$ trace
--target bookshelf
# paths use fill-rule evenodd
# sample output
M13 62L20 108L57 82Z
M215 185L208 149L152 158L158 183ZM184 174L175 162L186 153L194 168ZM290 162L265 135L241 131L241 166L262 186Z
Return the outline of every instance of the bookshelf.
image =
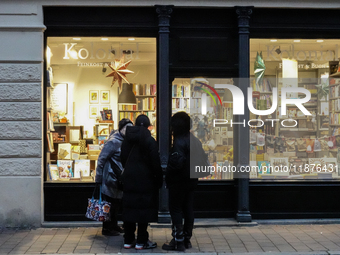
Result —
M126 118L130 119L134 123L139 114L144 114L148 116L152 125L150 128L149 128L153 137L156 137L156 117L157 93L156 84L133 84L133 91L136 97L137 103L136 105L124 105L122 104L118 106L118 114L119 120Z

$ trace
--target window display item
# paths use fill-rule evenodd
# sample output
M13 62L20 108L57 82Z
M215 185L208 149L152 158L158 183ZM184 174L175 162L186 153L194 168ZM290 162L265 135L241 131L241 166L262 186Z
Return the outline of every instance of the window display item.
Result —
M297 150L301 152L306 152L307 147L306 140L307 139L303 139L299 138L296 140L297 146Z
M58 159L65 160L63 159L67 160L65 159L71 159L71 144L69 143L62 143L58 144Z
M270 170L269 165L270 167L270 162L268 161L258 161L258 164L259 174L270 174Z
M80 178L84 176L86 177L90 176L90 160L75 160L74 169L74 177L76 178Z
M251 131L250 129L250 143L256 143L257 139L257 134L256 130L252 129Z
M266 152L269 154L274 153L274 145L275 141L273 136L269 135L267 135L266 138Z
M286 139L286 144L287 150L288 152L292 152L295 151L295 139Z
M73 173L72 168L73 161L71 160L57 160L57 164L59 172L59 178L62 179L68 179L72 177L73 177Z
M314 139L307 139L306 142L306 147L307 145L306 152L309 153L313 153L314 151Z
M320 151L321 151L321 144L319 140L317 139L315 139L314 144L314 150L315 152Z
M336 140L336 144L338 148L340 145L340 136L335 136Z
M284 142L284 138L279 137L275 137L275 145L274 149L275 153L283 153L285 151Z
M322 138L320 139L319 139L321 146L321 150L324 151L328 151L329 149L328 142L329 141L325 139L327 138Z
M49 169L49 172L50 180L54 181L55 180L59 180L59 173L58 166L54 164L50 164L48 165Z
M265 134L263 133L257 133L257 145L260 146L264 146L265 144Z
M106 201L102 200L101 185L96 185L96 187L93 193L92 198L88 198L88 205L85 217L92 220L102 222L110 220L110 215L111 203L110 203ZM99 199L94 199L95 192L98 186L100 187L99 194Z
M328 143L329 149L336 149L336 140L335 136L331 136L330 138L329 136L329 140Z
M80 149L79 150L80 154L82 154L87 153L86 142L86 140L79 140L79 145Z

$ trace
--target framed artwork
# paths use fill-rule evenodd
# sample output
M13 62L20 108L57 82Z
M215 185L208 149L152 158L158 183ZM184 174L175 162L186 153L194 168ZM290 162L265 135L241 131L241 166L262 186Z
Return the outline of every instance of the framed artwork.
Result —
M110 102L110 91L108 90L101 90L100 93L100 100L101 104L109 104Z
M101 105L101 110L108 110L112 107L110 105Z
M98 105L90 105L89 108L89 118L96 118L98 115L99 109Z
M89 93L89 103L92 104L98 104L99 102L99 94L98 90L90 90Z

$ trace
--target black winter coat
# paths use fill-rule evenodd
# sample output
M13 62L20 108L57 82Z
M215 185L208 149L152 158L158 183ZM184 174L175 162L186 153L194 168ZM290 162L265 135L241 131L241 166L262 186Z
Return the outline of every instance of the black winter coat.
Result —
M193 190L197 187L198 179L196 178L190 178L190 171L192 171L190 164L190 162L193 166L194 157L192 163L190 160L190 155L197 157L202 157L201 154L204 153L201 142L200 143L199 139L189 132L181 135L174 137L173 145L169 156L168 165L166 171L166 182L167 188L171 189L172 188L179 189L184 191L189 190Z
M159 189L162 185L162 172L157 143L151 135L149 130L144 127L136 126L126 128L126 135L121 148L121 161L124 168L124 172L122 176L123 188L123 221L132 222L156 222L158 219L158 201Z

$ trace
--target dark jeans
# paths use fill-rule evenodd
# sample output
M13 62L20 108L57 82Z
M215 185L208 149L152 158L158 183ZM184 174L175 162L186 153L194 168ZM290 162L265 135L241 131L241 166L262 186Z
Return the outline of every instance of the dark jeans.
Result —
M169 209L172 221L173 226L179 225L183 225L183 217L184 219L184 224L183 228L184 236L190 239L192 233L194 222L193 201L194 203L194 191L188 190L183 190L175 188L169 188Z
M124 222L124 233L125 231L124 238L124 243L129 244L131 244L135 239L136 223L134 222ZM137 243L139 244L143 244L147 242L149 237L149 235L147 231L148 223L138 223L137 238Z
M118 225L117 217L119 209L120 209L122 200L120 199L115 199L108 196L106 196L102 194L103 199L106 201L111 203L111 210L110 215L111 221L102 222L104 223L103 224L102 228L104 229L111 230L111 231L117 229Z

